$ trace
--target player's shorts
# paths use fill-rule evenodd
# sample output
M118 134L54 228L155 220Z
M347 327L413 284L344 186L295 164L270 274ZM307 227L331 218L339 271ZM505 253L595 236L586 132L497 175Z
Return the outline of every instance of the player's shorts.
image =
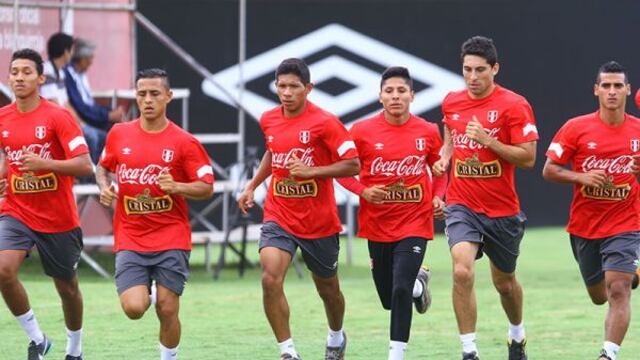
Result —
M303 239L289 233L276 223L269 221L262 225L259 246L259 251L266 247L272 247L280 249L287 252L293 257L298 247L300 247L303 258L309 270L318 277L327 278L333 277L337 274L339 249L339 238L337 234L317 239Z
M82 232L80 228L76 228L66 232L52 233L43 233L32 230L26 225L14 217L7 215L2 215L0 218L0 251L5 250L24 250L29 252L35 244L38 251L45 274L56 279L67 280L73 279L77 273L77 268L83 246L82 236Z
M119 296L126 290L134 286L143 285L149 287L154 279L157 285L162 286L181 296L186 285L189 275L189 263L190 251L182 250L169 250L157 252L140 252L123 250L116 253L116 285Z
M585 285L589 287L597 284L603 280L605 271L615 271L629 273L635 273L640 256L640 232L629 232L598 239L587 239L571 234L570 235L571 244L574 256L579 266Z
M505 273L513 273L516 268L517 259L520 253L520 244L524 234L526 219L525 214L521 212L513 216L499 217L492 218L480 213L475 212L460 204L453 204L445 208L446 222L445 232L450 249L459 242L471 242L480 244L476 259L481 258L484 252L499 270Z

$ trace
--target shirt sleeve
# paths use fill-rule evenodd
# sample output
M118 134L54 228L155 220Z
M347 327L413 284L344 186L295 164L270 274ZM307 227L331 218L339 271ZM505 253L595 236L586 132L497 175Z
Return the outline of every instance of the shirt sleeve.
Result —
M358 155L354 141L350 137L348 132L342 123L337 119L328 119L325 125L324 140L327 146L331 151L331 157L334 162L341 160L354 158L358 157Z
M538 140L539 137L532 108L528 102L523 99L509 110L507 123L509 127L509 129L511 144L519 144Z
M64 150L65 158L70 159L89 152L88 146L81 129L71 114L67 111L61 109L57 116L58 117L54 123L55 132L57 137Z
M100 166L108 170L113 173L117 172L116 171L116 166L118 165L116 149L116 144L115 144L119 125L116 124L107 134L107 139L105 140L104 147L102 150L102 155L100 155Z
M214 178L213 169L208 155L205 149L193 136L185 145L184 156L183 169L187 177L190 182L198 181L202 181L208 184L214 184Z
M445 125L449 126L449 120L447 117L447 113L446 108L447 100L450 94L449 92L445 97L442 102L441 109L442 114L442 118L441 122Z
M431 146L427 155L427 161L429 166L431 166L440 159L440 153L443 143L443 141L438 128L436 124L429 124L433 126L431 126L431 133L430 138Z
M573 129L574 127L572 123L568 122L560 129L554 137L545 155L551 160L561 165L565 165L570 162L574 155L577 148L577 138Z

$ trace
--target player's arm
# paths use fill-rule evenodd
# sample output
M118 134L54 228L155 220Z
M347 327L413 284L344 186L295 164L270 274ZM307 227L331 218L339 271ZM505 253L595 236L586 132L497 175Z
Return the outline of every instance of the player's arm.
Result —
M337 182L342 186L351 192L363 198L367 201L374 204L381 204L387 194L387 192L384 185L374 185L370 187L367 187L363 184L356 178L353 176L350 177L336 178Z
M357 157L353 158L340 160L330 165L313 167L308 166L295 156L292 156L287 163L286 167L291 175L302 178L316 178L331 177L336 178L353 176L359 174L360 170L360 162Z
M103 165L98 164L96 168L95 176L96 180L96 184L98 185L100 192L100 203L105 206L111 206L112 202L116 197L114 186L112 185L111 178L111 172L102 166Z
M440 159L433 164L432 168L434 175L439 176L446 174L447 170L453 151L453 144L450 130L448 126L444 124L444 137L443 144L440 150Z
M562 165L547 157L542 174L545 180L558 183L566 183L583 185L591 187L602 187L606 182L606 173L602 170L594 170L586 173L573 171L566 168Z
M167 168L166 168L158 175L158 184L161 190L169 194L178 195L193 200L203 200L213 196L214 190L213 185L200 180L196 180L191 182L181 182L175 181Z
M254 176L246 185L238 200L238 205L241 211L245 214L247 214L248 210L254 206L254 191L259 186L271 175L272 169L272 154L268 149L264 155Z
M93 174L93 166L89 154L82 154L69 159L60 160L52 159L44 159L34 152L29 150L25 147L23 147L23 154L20 160L22 162L22 166L18 170L22 172L31 171L50 171L61 175L76 176L88 176Z
M497 139L488 135L480 122L475 117L467 124L466 133L469 139L487 147L503 159L521 168L528 169L532 169L535 163L537 141L524 142L519 144L508 145L501 142Z

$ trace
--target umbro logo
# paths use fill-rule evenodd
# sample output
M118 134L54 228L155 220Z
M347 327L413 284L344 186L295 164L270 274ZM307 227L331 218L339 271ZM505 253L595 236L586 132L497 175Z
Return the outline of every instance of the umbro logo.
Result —
M127 155L131 154L132 150L130 148L126 147L122 149L122 153L123 155Z
M270 143L272 143L274 139L274 136L270 135L267 137L267 142Z
M464 87L465 83L460 75L371 37L353 30L341 24L333 23L279 45L248 60L243 64L241 77L239 65L234 65L215 74L202 82L202 90L206 95L232 106L239 102L257 121L263 112L277 105L273 75L276 66L284 59L293 57L307 59L315 88L309 95L309 99L319 106L337 115L345 124L350 125L359 120L373 116L379 112L378 93L372 90L379 89L380 73L381 69L401 64L409 68L417 88L411 108L413 113L418 114L424 113L439 106L447 93ZM243 79L248 85L240 98L239 79Z
M3 131L2 132L2 138L8 138L10 133L8 132L10 131L5 130Z
M374 148L377 150L383 150L384 146L384 144L382 143L376 143L375 145L374 143Z
M422 249L418 246L414 246L412 249L414 253L420 254L422 251Z
M598 144L594 142L591 142L587 143L587 148L590 149L596 149L597 145Z
M460 115L456 113L454 114L452 114L451 119L454 121L456 121L460 119Z

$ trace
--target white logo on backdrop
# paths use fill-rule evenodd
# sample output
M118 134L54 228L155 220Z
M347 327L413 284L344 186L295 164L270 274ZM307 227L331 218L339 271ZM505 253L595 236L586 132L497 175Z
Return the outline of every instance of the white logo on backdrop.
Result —
M319 29L283 44L250 59L244 63L243 72L244 79L247 83L267 75L272 77L276 67L282 60L293 57L305 58L331 47L337 47L377 64L384 68L391 66L406 66L414 79L429 86L416 93L411 112L418 114L428 111L440 105L444 97L449 91L463 89L465 84L462 77L450 71L339 24L329 24ZM350 90L334 96L316 87L310 94L310 100L326 110L339 116L344 116L378 101L380 74L378 70L374 70L338 55L331 55L309 64L312 82L319 84L327 80L336 78L354 86ZM247 89L243 94L242 104L253 118L258 119L264 111L274 107L277 103L263 95ZM219 84L235 98L238 99L240 70L238 65L234 65L213 75L212 79ZM201 85L205 94L233 106L233 102L206 78ZM269 88L263 91L275 93L275 84L271 80ZM374 115L379 109L360 117L364 118Z

